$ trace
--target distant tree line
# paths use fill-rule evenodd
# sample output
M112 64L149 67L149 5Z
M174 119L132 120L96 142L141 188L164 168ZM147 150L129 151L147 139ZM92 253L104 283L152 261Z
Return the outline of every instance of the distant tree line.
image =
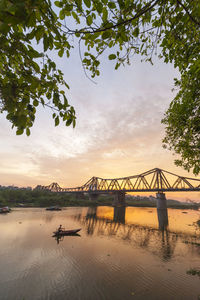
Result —
M12 189L6 188L8 189L0 189L0 207L7 205L13 207L19 206L30 207L45 207L58 205L59 206L77 206L100 205L110 205L112 200L111 196L106 197L101 195L98 200L94 202L90 202L88 195L85 195L83 199L77 198L75 194L57 193L44 190L36 190Z

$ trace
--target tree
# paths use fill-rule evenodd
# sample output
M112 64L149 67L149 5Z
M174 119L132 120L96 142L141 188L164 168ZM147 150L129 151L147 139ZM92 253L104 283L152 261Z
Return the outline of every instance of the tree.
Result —
M101 55L107 51L108 59L115 61L115 69L118 69L121 64L130 63L133 54L140 54L146 60L151 62L154 54L159 55L166 63L171 62L179 69L181 78L175 82L178 92L163 120L166 127L166 136L163 143L180 155L181 159L175 162L189 170L191 167L196 175L200 170L199 153L199 129L198 125L199 107L199 99L200 41L200 0L118 0L114 1L106 0L56 0L53 5L50 0L0 0L0 84L1 110L7 112L7 117L17 128L17 134L22 134L25 128L28 135L33 124L37 105L50 106L53 110L52 114L55 119L55 125L59 124L60 118L66 121L66 125L75 124L75 113L73 107L69 105L64 90L61 90L61 85L68 87L61 72L47 54L49 50L56 50L61 57L65 54L68 58L72 49L76 44L77 38L82 64L85 72L90 72L92 77L98 76ZM43 47L43 51L38 51L38 46L33 46L35 41Z
M22 134L26 129L26 134L30 136L30 129L35 119L36 107L40 103L53 109L52 115L55 120L55 125L59 125L59 117L66 121L67 126L72 123L75 127L75 112L73 107L69 105L64 90L61 90L61 86L68 88L68 84L64 81L62 72L56 68L56 64L46 54L48 50L58 49L58 55L62 56L65 49L71 49L66 36L59 31L60 27L57 16L52 9L50 1L18 0L0 0L0 89L1 111L7 111L7 119L12 122L13 126L17 127L17 134ZM43 42L43 51L39 51L37 45L32 46L37 43Z
M165 117L162 121L166 126L166 135L163 141L166 148L168 144L169 150L173 150L180 155L180 159L175 160L175 164L183 167L187 170L193 169L193 173L197 175L200 171L200 62L193 64L188 71L183 74L180 80L176 80L175 84L179 89L178 93L174 99L171 103L170 106L165 115Z

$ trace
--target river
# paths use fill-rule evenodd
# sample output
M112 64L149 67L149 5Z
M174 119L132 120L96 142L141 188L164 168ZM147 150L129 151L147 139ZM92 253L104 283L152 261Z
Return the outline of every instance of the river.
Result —
M42 208L15 208L10 214L0 215L0 226L1 230L0 245L0 300L43 300L51 299L61 300L65 299L76 300L122 300L126 299L171 300L195 300L200 299L200 277L187 272L192 269L200 269L200 230L196 223L200 218L200 211L173 209L168 209L168 219L165 213L158 216L156 208L147 208L129 207L115 208L111 207L83 208L66 208L61 211L47 211ZM81 228L80 234L76 236L67 236L59 240L55 239L52 234L61 223L67 229Z

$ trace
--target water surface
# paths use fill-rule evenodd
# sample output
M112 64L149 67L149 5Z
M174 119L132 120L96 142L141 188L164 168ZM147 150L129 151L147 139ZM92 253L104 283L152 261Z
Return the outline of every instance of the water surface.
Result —
M86 208L67 208L61 211L47 211L41 208L24 209L15 209L9 214L0 216L1 235L0 240L0 299L16 300L47 299L78 299L82 300L105 299L144 299L161 300L181 299L185 300L200 299L200 277L186 274L192 268L200 268L200 231L195 222L200 219L200 212L191 210L178 210L168 209L168 221L165 213L161 212L158 217L156 208L138 208L132 207L120 208L106 207ZM82 228L79 236L69 236L59 241L52 237L52 232L61 224L67 229Z

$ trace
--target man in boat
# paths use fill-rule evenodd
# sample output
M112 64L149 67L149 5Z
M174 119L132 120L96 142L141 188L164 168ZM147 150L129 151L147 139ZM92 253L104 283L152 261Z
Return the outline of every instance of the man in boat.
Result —
M58 233L62 232L63 231L62 226L61 224L58 229Z

